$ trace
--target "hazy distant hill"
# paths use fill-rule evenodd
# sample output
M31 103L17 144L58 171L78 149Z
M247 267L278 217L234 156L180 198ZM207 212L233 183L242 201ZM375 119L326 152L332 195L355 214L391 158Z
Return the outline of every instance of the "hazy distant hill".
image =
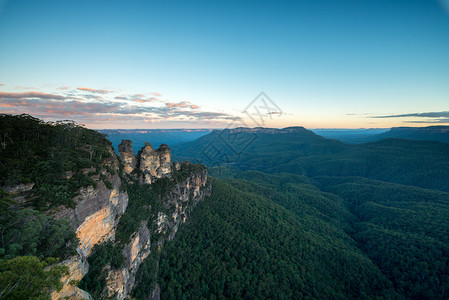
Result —
M392 128L388 131L383 133L371 136L367 138L368 140L375 141L387 138L399 138L415 140L425 140L438 141L442 142L449 143L449 126L430 126L428 127L398 127Z
M356 144L357 143L363 143L373 141L373 137L381 134L389 130L389 128L370 128L366 129L362 128L360 129L310 129L315 133L326 138L332 139L336 139L343 142Z
M177 145L172 148L173 155L179 159L186 159L200 161L210 166L222 164L227 164L241 170L256 170L272 173L287 172L311 177L318 176L357 176L403 184L413 185L421 187L449 191L449 184L446 180L449 176L449 144L432 141L417 141L401 139L389 139L363 144L346 144L336 140L326 139L302 127L291 127L286 129L248 128L227 129L222 131L216 130L192 142Z

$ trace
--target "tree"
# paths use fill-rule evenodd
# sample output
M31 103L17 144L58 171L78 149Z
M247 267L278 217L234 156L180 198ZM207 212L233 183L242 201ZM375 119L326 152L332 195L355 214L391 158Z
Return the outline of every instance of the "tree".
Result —
M50 299L50 295L53 290L62 290L62 284L60 280L62 275L66 275L70 272L67 266L56 264L57 260L49 258L42 262L38 257L31 256L24 256L5 261L0 261L0 299Z

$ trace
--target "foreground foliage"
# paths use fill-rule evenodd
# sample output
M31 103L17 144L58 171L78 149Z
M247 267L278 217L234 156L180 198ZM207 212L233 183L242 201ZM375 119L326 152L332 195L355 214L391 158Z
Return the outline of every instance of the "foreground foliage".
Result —
M0 260L0 299L51 299L50 295L53 290L59 290L63 287L60 281L60 276L68 274L68 267L56 264L57 260L53 259L48 259L42 262L39 258L32 256L24 256L5 261Z
M16 211L4 211L0 213L0 257L5 260L13 258L17 256L37 256L42 259L48 257L56 257L63 259L76 253L77 240L75 232L70 227L66 220L55 220L39 211L27 209Z

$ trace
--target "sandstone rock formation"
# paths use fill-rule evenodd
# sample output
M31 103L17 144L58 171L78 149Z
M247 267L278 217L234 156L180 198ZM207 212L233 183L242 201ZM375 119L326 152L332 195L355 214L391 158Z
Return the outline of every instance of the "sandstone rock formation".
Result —
M126 260L125 265L118 269L109 271L107 278L106 290L104 294L109 298L120 299L124 299L128 297L137 283L136 274L140 265L154 251L160 251L165 241L173 239L181 223L185 222L193 208L200 201L210 192L206 187L207 179L207 168L190 173L186 178L170 188L161 200L165 211L155 211L152 213L155 217L154 223L155 227L154 232L150 232L145 222L142 223L138 231L133 234L130 241L124 248L122 252ZM159 290L157 284L152 295L153 299L158 298ZM190 163L183 163L179 168L192 166ZM157 235L158 239L151 239L152 235ZM169 154L164 148L162 153Z
M53 215L58 219L64 218L68 220L79 238L79 244L76 255L61 263L69 267L69 275L61 279L64 285L62 291L52 293L52 299L68 298L73 299L92 299L88 292L82 290L75 285L89 272L89 264L87 259L91 254L93 246L108 241L114 241L117 226L128 205L128 194L121 189L123 179L134 184L155 184L159 178L171 178L176 171L176 179L160 198L161 204L160 208L151 211L147 221L143 221L137 231L132 234L129 242L123 246L122 252L125 259L124 264L117 269L112 269L109 265L105 269L107 274L105 287L101 297L115 299L128 299L134 287L139 283L136 274L143 261L159 251L166 241L173 239L181 223L185 222L194 206L208 194L207 179L207 169L203 167L196 168L189 163L175 163L172 168L170 148L163 144L155 151L148 142L139 152L136 159L132 149L132 142L124 139L119 146L120 157L118 158L112 148L110 149L111 157L105 160L100 167L100 175L90 176L96 182L96 187L81 188L74 200L76 204L75 208L60 207ZM160 290L157 285L149 296L153 299L158 299ZM119 173L119 159L123 165L123 175L134 175L121 177ZM112 183L112 188L107 188L101 177ZM91 174L95 169L86 169L86 174ZM141 178L136 176L140 170ZM158 271L156 267L154 275Z
M159 148L155 150L148 141L146 142L143 148L138 152L137 159L134 154L132 146L132 141L128 140L123 140L118 146L118 151L120 154L120 159L123 164L123 170L125 174L131 174L135 169L138 164L141 172L141 183L150 184L156 179L165 177L169 177L172 172L171 157L171 152L169 147L165 144L161 144Z
M122 140L122 141L118 146L118 151L120 154L120 158L122 162L124 167L123 171L125 172L123 173L129 174L134 170L137 164L137 161L133 151L132 145L132 141L128 140Z
M77 249L78 254L62 262L69 267L69 275L61 279L64 285L62 290L58 293L52 293L52 299L57 299L66 297L82 299L87 297L88 293L78 288L71 283L81 280L88 271L87 257L89 256L94 245L101 243L106 240L113 239L115 235L115 229L128 204L128 196L126 192L120 192L122 183L118 173L119 168L117 158L112 149L109 150L112 158L105 161L101 172L113 184L112 189L108 189L101 180L96 180L96 189L91 186L81 189L78 196L74 198L76 205L75 209L62 207L54 215L56 219L64 218L69 220L71 226L74 228L79 239L79 245ZM109 174L106 170L106 166L110 169L114 170L114 175Z
M131 241L124 247L123 252L125 259L125 266L115 270L110 270L107 279L106 293L108 298L123 299L130 294L135 283L135 275L140 265L143 261L150 253L150 232L145 223L146 222L142 222L141 226L137 232L131 237Z

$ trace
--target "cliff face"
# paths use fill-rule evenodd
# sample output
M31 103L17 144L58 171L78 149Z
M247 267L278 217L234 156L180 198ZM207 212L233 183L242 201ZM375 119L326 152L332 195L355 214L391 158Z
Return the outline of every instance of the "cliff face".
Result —
M126 192L121 192L121 187L122 183L118 174L119 170L119 166L117 158L112 149L110 148L111 158L104 161L100 168L100 175L94 175L90 177L96 182L96 187L90 186L79 191L79 195L74 198L76 205L73 209L64 207L60 207L55 214L55 218L59 219L64 218L69 220L71 225L75 230L79 241L79 245L77 249L78 254L62 262L70 268L70 274L62 279L64 286L62 290L58 293L53 293L52 298L55 299L67 297L78 298L88 298L88 294L75 286L74 282L81 280L88 271L87 257L89 256L94 245L101 243L106 240L114 239L115 233L115 229L128 204L128 196ZM107 188L103 180L100 180L100 176L112 183L112 188Z
M107 278L107 282L105 294L109 298L123 299L130 294L135 283L135 275L140 265L143 261L150 253L151 244L150 239L151 234L145 223L142 223L138 231L132 235L130 243L127 244L122 251L125 258L125 265L121 268L109 271Z
M119 158L104 135L70 121L46 122L27 115L14 116L2 114L0 118L0 129L3 139L0 154L0 190L2 214L1 223L2 233L0 258L7 261L23 256L38 256L41 260L53 257L60 258L69 271L68 275L62 278L63 289L51 294L52 299L129 298L134 290L138 299L157 294L155 287L159 252L165 241L173 238L180 224L185 221L193 206L205 196L207 176L205 166L175 163L172 167L170 149L166 144L155 149L147 142L138 156L134 155L131 141L125 139L119 146ZM13 286L5 286L16 295L22 295L22 290L29 290L26 280L19 279ZM53 288L53 282L44 284L40 290L35 292L47 295L47 288Z
M89 272L89 259L94 246L109 241L115 241L116 230L121 218L125 214L128 203L128 194L122 186L128 184L137 185L142 184L142 188L149 189L158 184L157 180L164 180L157 188L164 187L157 200L157 204L149 208L147 219L141 222L139 228L130 235L129 242L123 245L116 242L115 245L120 247L124 260L121 266L114 269L108 264L103 267L106 277L106 285L101 294L101 298L127 299L138 284L146 285L146 282L139 282L138 271L144 261L151 258L155 264L154 268L146 271L157 277L158 253L166 241L173 239L179 227L188 217L194 206L208 194L207 181L207 170L201 166L196 166L189 163L171 163L170 150L167 145L162 145L155 151L148 142L140 151L138 157L134 155L131 141L125 139L119 146L119 157L110 149L110 157L102 162L101 166L84 170L95 184L85 188L81 188L74 199L75 207L69 208L62 206L52 212L55 218L69 220L71 226L75 231L79 240L77 254L61 263L69 267L69 275L61 279L64 285L62 290L52 294L52 298L88 299L92 298L88 292L77 287L77 283ZM157 284L147 297L159 297ZM119 160L123 165L120 169Z
M204 169L190 174L186 179L178 184L169 192L164 200L164 206L167 210L167 215L161 214L164 217L159 221L158 219L158 231L167 237L168 240L172 240L174 237L178 229L180 224L185 222L194 206L200 201L204 199L209 192L206 188L207 178L207 170Z
M138 158L144 184L154 184L157 179L166 177L172 179L176 176L182 179L169 188L160 199L162 205L160 210L152 210L147 222L142 222L138 231L132 234L130 242L124 246L122 253L125 258L125 263L121 268L108 271L106 288L103 293L105 297L119 299L123 299L129 296L133 288L139 283L136 274L139 268L145 259L159 251L167 240L173 239L181 223L185 222L194 206L208 194L207 184L207 170L203 168L186 172L192 165L188 163L175 163L173 170L171 164L170 149L165 144L155 151L148 142L143 149L139 151ZM188 176L180 177L173 173L183 169ZM157 285L153 292L153 297L158 297ZM152 272L157 275L157 267ZM121 158L123 162L125 158Z

